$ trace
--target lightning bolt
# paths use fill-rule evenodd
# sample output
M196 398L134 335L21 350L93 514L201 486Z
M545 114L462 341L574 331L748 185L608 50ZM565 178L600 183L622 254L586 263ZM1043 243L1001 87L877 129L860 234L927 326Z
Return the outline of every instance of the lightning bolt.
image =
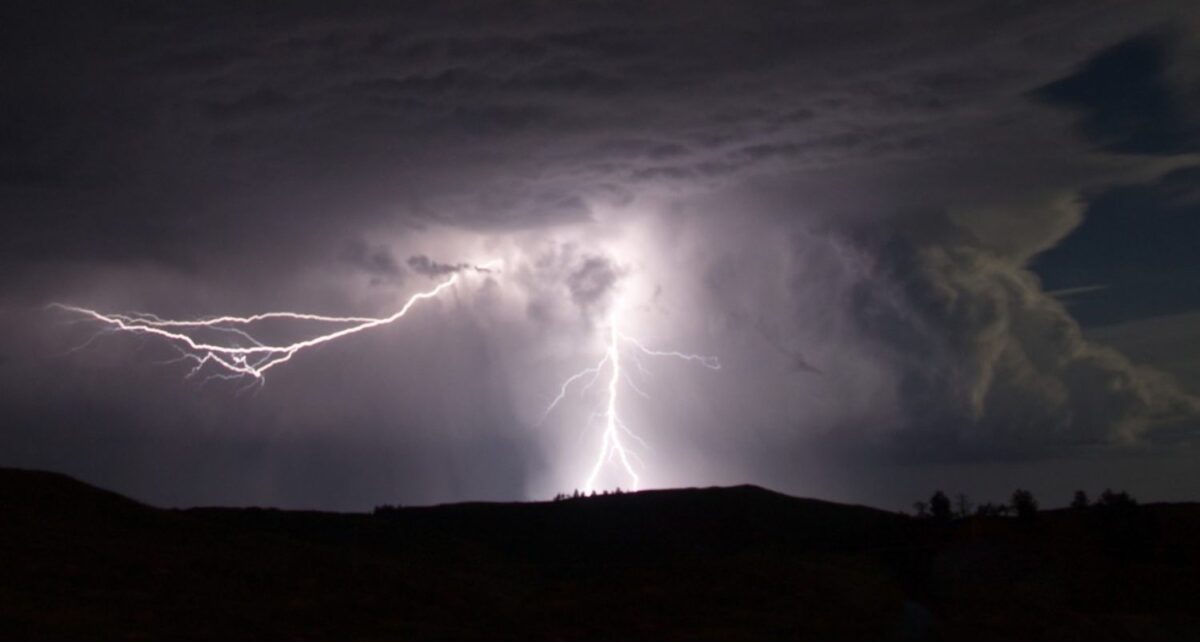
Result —
M605 399L602 409L591 416L603 419L604 426L601 435L601 443L594 462L583 484L585 493L595 490L597 478L608 463L618 463L631 482L632 490L640 489L641 479L634 464L644 467L644 461L624 442L627 437L645 448L649 445L632 430L621 417L618 410L618 398L623 383L643 397L648 397L622 368L622 346L626 345L635 350L630 353L640 373L644 376L648 373L638 358L638 353L655 357L668 357L698 364L710 370L719 370L722 364L714 357L671 351L652 350L633 337L620 331L619 304L609 320L604 356L594 366L581 370L564 380L557 395L542 413L543 422L566 397L572 385L590 376L585 390L596 382L607 369L607 381Z
M150 313L108 313L69 304L52 303L49 307L65 311L102 324L105 331L157 337L166 341L181 354L170 362L191 361L193 366L187 377L191 377L211 366L217 370L205 379L234 379L251 378L253 383L263 383L267 371L290 360L301 351L370 329L394 323L403 318L420 302L437 297L460 281L462 274L459 270L430 289L414 294L393 314L382 317L332 316L282 311L243 316L226 315L193 320L165 319ZM263 343L244 328L259 322L276 319L335 325L341 327L310 338L283 344ZM250 345L243 346L201 340L190 335L187 331L210 330L239 337ZM472 268L477 272L490 273L497 271L493 262Z

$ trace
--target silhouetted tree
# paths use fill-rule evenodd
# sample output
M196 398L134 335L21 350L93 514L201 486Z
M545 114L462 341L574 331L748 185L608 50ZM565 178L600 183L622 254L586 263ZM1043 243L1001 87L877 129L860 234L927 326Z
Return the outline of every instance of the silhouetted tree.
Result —
M942 491L938 490L931 497L929 503L929 510L932 517L937 520L942 522L949 521L952 516L951 503L949 499Z
M1079 510L1086 509L1090 504L1089 500L1086 494L1083 490L1076 490L1070 505L1071 509Z
M961 518L966 518L972 513L972 506L967 496L960 492L956 497L956 501L955 503L957 511L957 516Z
M1013 494L1011 500L1012 509L1020 519L1032 519L1036 514L1038 510L1038 504L1031 491L1020 489L1016 489Z
M988 517L993 517L1007 514L1008 510L1006 506L994 504L990 502L986 502L976 508L975 513L977 516Z
M929 517L928 508L928 504L923 501L914 502L913 506L916 517L921 518L925 518Z
M1128 492L1124 491L1115 492L1110 489L1105 489L1101 494L1096 505L1107 508L1126 508L1136 506L1137 502Z
M1137 502L1128 492L1105 489L1100 495L1095 504L1096 510L1092 513L1096 522L1096 530L1102 534L1102 541L1110 552L1124 558L1140 558L1150 555L1155 548L1154 543L1159 537L1159 527L1151 512L1140 509Z

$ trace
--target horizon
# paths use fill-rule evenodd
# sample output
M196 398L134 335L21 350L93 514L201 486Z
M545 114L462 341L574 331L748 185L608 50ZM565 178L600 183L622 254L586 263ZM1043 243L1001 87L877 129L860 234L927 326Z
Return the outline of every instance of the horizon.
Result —
M928 517L919 513L915 507L916 502L928 505L931 495L943 492L953 504L952 515L954 519L998 516L991 514L984 514L977 511L982 505L1010 508L1012 504L1011 496L995 501L964 496L969 501L967 514L959 513L958 500L965 494L938 488L930 491L930 497L918 497L908 508L893 509L864 503L844 502L818 497L792 494L759 485L747 483L740 484L657 488L645 488L637 490L607 489L586 493L573 489L580 494L561 493L549 498L477 500L469 499L427 504L399 504L385 503L361 510L334 510L300 506L286 507L252 504L240 504L158 505L59 472L39 469L5 467L0 469L14 472L59 475L94 489L112 493L151 508L165 510L218 509L241 510L274 510L290 512L343 514L348 515L370 515L382 510L423 509L474 504L504 505L519 504L550 504L568 501L642 494L713 491L746 489L789 498L843 506L864 508L911 517ZM1090 506L1099 506L1099 500L1106 492L1125 493L1140 506L1200 504L1200 500L1142 502L1135 496L1120 488L1105 487L1094 492L1083 489L1076 489L1084 492ZM1061 505L1043 503L1043 498L1032 492L1038 512L1073 510L1070 499ZM1013 488L1014 492L1027 489Z

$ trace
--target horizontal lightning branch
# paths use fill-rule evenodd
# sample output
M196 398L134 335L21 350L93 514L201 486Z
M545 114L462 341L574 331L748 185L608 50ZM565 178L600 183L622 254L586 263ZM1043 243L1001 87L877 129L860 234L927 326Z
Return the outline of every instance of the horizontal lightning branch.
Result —
M233 379L249 377L261 383L267 371L289 360L301 351L373 328L394 323L406 316L413 307L422 301L437 297L459 281L461 274L456 272L429 290L414 294L394 313L385 317L332 316L293 312L269 312L246 316L225 315L193 320L166 319L148 313L108 313L73 305L53 303L49 307L76 314L104 325L106 331L154 336L163 339L180 352L179 358L172 361L190 361L195 364L188 376L193 376L211 365L218 369L208 378ZM264 343L250 334L244 327L267 320L280 320L312 322L345 326L316 336L285 344ZM250 344L245 346L231 345L199 340L187 332L201 329L223 332L240 337ZM492 267L478 266L476 272L494 272Z

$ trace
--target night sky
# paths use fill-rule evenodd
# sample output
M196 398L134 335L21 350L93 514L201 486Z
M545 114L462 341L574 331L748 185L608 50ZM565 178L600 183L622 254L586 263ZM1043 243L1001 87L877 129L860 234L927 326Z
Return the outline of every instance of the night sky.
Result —
M1074 489L1126 488L1142 501L1200 499L1200 3L1143 1L766 2L448 2L179 3L161 2L5 3L0 21L0 465L60 471L160 506L223 504L359 510L382 504L547 498L582 486L600 445L606 377L585 390L581 382L543 419L564 379L604 358L611 321L651 349L715 356L720 370L664 356L625 360L619 402L644 488L754 483L792 494L905 510L937 489L1002 502L1016 486L1031 488L1045 506L1065 505ZM169 340L118 332L47 303L182 319L287 311L336 316L385 316L453 274L459 281L400 320L300 352L258 382L193 375ZM259 340L290 341L313 334L308 324L271 322L253 331ZM612 461L599 485L629 486Z

